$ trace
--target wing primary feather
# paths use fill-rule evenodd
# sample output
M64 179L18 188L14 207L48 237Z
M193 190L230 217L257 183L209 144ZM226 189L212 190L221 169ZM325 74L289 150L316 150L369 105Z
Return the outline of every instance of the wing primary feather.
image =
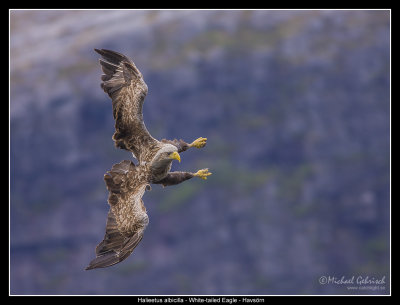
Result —
M112 75L108 75L104 74L102 75L101 76L101 80L103 81L107 81L111 79L112 77Z
M89 270L97 268L102 268L111 266L120 262L119 258L116 253L112 251L113 252L106 253L93 259L85 269L85 270Z
M119 67L119 66L108 62L102 59L99 59L99 61L102 67L103 72L106 74L114 74L117 70Z
M110 62L115 63L113 64L118 64L122 61L126 61L130 62L129 58L122 54L117 52L105 49L100 49L102 50L97 49L93 49L104 58Z
M143 234L136 233L130 238L126 240L123 249L120 251L116 252L113 250L104 251L99 254L95 259L94 258L84 270L89 270L97 268L102 268L111 266L116 264L126 259L133 251L142 239L143 238Z

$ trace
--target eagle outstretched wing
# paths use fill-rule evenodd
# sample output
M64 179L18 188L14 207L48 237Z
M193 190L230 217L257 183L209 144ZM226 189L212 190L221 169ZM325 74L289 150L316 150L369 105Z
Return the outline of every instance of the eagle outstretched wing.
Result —
M153 147L157 147L159 142L151 136L146 127L143 120L142 108L148 88L140 72L132 61L122 54L110 50L102 49L93 49L102 56L100 63L103 71L101 87L108 94L112 100L113 114L115 121L115 131L113 138L117 147L131 151L140 163L147 160L149 153Z
M110 206L106 226L106 232L103 241L98 244L95 251L96 256L85 269L90 269L107 267L121 262L129 256L142 239L144 231L149 222L146 210L141 199L148 185L144 178L143 174L140 170L140 167L137 167L130 161L125 160L115 165L108 171L104 178L109 194L108 202Z

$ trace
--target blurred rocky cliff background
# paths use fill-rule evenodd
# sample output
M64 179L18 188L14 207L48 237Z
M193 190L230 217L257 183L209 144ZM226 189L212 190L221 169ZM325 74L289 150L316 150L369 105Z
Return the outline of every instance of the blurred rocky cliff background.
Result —
M10 17L10 294L345 294L349 293L382 294L389 292L389 206L390 17L387 11L34 11L12 10ZM193 179L177 186L163 188L156 186L143 197L151 221L143 240L127 260L111 268L89 271L82 270L94 256L94 247L103 239L108 205L103 175L115 163L131 158L131 154L115 148L111 138L114 128L110 100L100 88L101 71L94 48L113 49L131 57L143 74L149 90L144 106L144 118L148 129L155 138L180 138L191 141L201 136L209 139L203 150L190 150L182 155L182 163L173 165L173 170L196 170L207 166L214 174L206 181ZM321 285L317 280L324 275L337 277L359 275L386 279L386 290L348 291L344 285Z

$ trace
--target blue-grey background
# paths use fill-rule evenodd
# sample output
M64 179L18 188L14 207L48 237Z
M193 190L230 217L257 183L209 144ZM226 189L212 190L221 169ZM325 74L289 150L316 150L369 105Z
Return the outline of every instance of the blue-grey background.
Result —
M384 11L95 11L12 11L10 15L10 74L11 80L10 119L11 139L10 178L10 294L381 294L389 293L389 241L390 65L390 11ZM149 88L144 107L144 118L149 131L157 138L182 138L189 142L201 136L209 139L203 150L191 150L182 154L182 164L173 164L173 170L196 170L207 166L214 174L206 181L193 179L180 185L163 189L157 185L143 196L150 220L143 240L127 260L111 268L88 271L83 269L94 256L94 248L103 237L108 205L103 175L115 163L131 158L131 154L115 148L111 138L114 128L110 100L100 88L101 71L94 48L107 48L121 52L132 58L143 74ZM385 290L348 291L346 285L320 284L317 280L323 275L339 277L366 276L385 279Z

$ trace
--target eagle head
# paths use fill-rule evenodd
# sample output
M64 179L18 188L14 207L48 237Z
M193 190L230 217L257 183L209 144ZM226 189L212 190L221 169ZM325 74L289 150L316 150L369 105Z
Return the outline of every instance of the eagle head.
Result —
M151 163L152 163L152 167L156 167L159 168L169 166L172 162L174 160L178 160L179 162L181 161L180 156L178 152L178 148L176 146L169 144L165 144L156 154L153 159Z
M178 152L178 148L175 146L170 144L166 144L160 151L160 158L165 160L168 161L173 160L177 160L180 162L182 161Z

